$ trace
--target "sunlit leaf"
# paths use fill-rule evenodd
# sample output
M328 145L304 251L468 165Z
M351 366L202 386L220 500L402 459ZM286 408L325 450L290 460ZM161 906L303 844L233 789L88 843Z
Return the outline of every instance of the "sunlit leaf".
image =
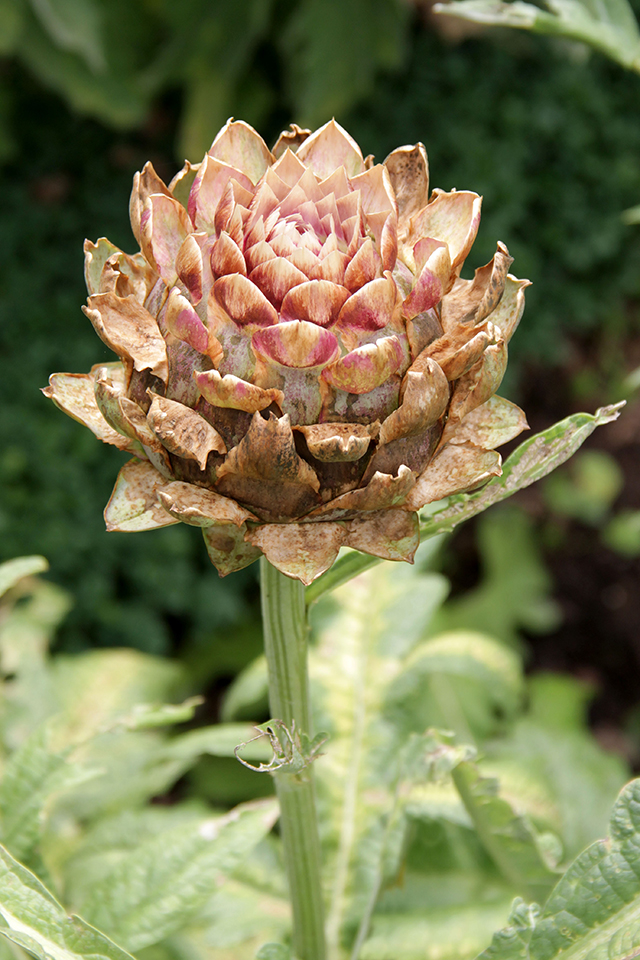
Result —
M533 523L527 514L515 506L505 505L482 516L476 528L476 538L480 563L480 577L477 585L453 598L438 613L434 621L433 630L477 630L485 632L516 648L521 644L521 631L532 633L547 633L558 627L562 613L552 598L553 582L545 563Z
M389 685L384 710L402 728L419 732L432 725L454 730L467 742L496 730L496 712L504 722L513 718L521 705L524 689L520 659L502 644L480 633L460 631L440 634L422 641L405 660L401 671Z
M268 738L253 726L239 723L223 723L197 729L174 737L166 745L163 752L167 758L182 760L193 760L205 754L220 757L233 757L237 748L243 744L240 754L242 758L254 762L267 761L271 758L272 753Z
M259 715L267 710L268 681L266 660L264 656L260 656L238 674L226 692L222 706L221 717L224 722Z
M89 957L99 960L131 960L130 956L102 933L77 916L70 916L35 876L0 847L0 913L6 926L0 926L0 934L23 948L38 960L85 960Z
M593 691L574 678L559 674L538 674L531 678L528 687L529 710L516 723L509 735L485 744L483 769L498 777L505 792L520 799L521 806L535 821L540 828L553 831L561 837L565 862L606 831L611 806L618 792L631 774L622 758L601 748L588 729L587 710Z
M371 935L363 946L359 955L360 960L422 960L471 960L486 942L488 930L495 926L496 919L504 917L508 910L509 901L505 899L483 903L475 903L448 909L430 909L425 903L425 908L410 914L380 914L374 918Z
M391 817L401 764L397 754L407 738L380 713L387 687L401 668L402 661L426 631L432 615L446 593L447 584L441 576L424 574L409 566L383 565L360 576L313 610L319 640L311 652L312 700L316 705L315 728L328 731L331 747L315 766L325 826L325 867L331 892L327 931L329 943L337 943L346 917L352 923L383 883L385 848L392 840L381 817ZM403 835L404 825L398 821L399 836Z
M557 873L546 861L545 850L539 842L536 832L528 819L515 811L509 802L500 796L498 781L482 776L474 764L464 761L453 770L454 783L473 822L480 840L506 879L513 885L513 889L522 893L529 899L544 900L557 878Z

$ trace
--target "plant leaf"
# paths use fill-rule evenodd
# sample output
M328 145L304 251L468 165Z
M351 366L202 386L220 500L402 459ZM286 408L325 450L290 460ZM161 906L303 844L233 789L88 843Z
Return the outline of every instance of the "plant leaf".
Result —
M288 83L299 122L315 127L333 115L341 116L369 91L379 68L392 68L401 62L408 19L406 10L393 0L349 0L348 4L341 0L304 0L294 6L294 12L281 34L284 62L288 68Z
M525 716L519 719L508 735L483 745L484 767L499 779L506 793L517 793L524 805L528 792L522 783L533 784L531 805L526 808L541 829L551 830L561 836L565 858L571 859L606 831L612 803L629 776L629 771L621 758L601 748L588 730L586 709L593 693L575 678L559 674L537 674L529 680L528 695L529 708Z
M204 698L200 696L194 696L179 704L148 704L144 703L136 705L128 715L114 721L115 728L121 726L128 730L136 731L150 729L187 722L193 718L196 707L204 702Z
M577 858L557 884L539 915L532 909L527 919L522 903L515 904L509 928L496 935L490 947L480 956L483 960L552 960L560 956L574 960L602 957L612 960L626 960L637 955L640 945L640 870L640 780L635 780L624 787L615 804L611 816L609 838L592 844Z
M480 840L506 878L512 883L514 888L532 899L544 900L557 878L557 872L551 869L546 860L536 832L527 818L515 812L509 803L498 795L499 786L496 780L481 776L476 766L468 761L464 761L454 768L452 775L455 785L474 824Z
M319 639L309 656L314 695L311 700L318 706L314 727L329 732L331 750L316 765L316 776L325 825L325 868L332 890L327 929L329 944L337 944L346 916L353 922L380 885L386 828L379 818L392 816L398 771L397 752L407 738L380 714L388 684L399 671L403 659L424 634L435 609L444 597L448 586L440 575L425 574L409 566L386 565L377 567L341 589L314 610L312 621Z
M480 633L469 631L460 631L441 634L420 642L405 660L401 671L389 685L384 708L385 714L404 730L419 732L430 726L438 726L453 730L468 742L491 731L495 726L496 710L505 721L512 720L521 705L524 689L520 659L504 645Z
M122 70L117 72L95 73L79 55L55 45L38 21L34 19L21 34L18 52L20 58L45 86L56 91L77 111L93 116L110 125L121 128L134 126L143 117L149 101L138 84Z
M240 805L225 816L177 827L147 841L118 863L112 874L92 888L82 912L135 951L156 943L183 927L208 898L217 879L234 871L271 828L277 816L277 804L270 800Z
M21 946L39 960L85 960L89 957L95 960L131 960L130 956L102 933L77 916L69 916L53 896L33 874L11 857L5 849L0 846L0 913L8 928L0 926L0 934Z
M506 927L494 934L490 947L481 953L477 960L528 960L528 946L531 935L540 914L540 908L536 903L528 904L521 898L516 898L513 903L510 915Z
M22 4L13 0L0 0L0 55L4 56L13 53L19 39L21 31L23 27L23 13Z
M244 743L241 753L242 758L254 762L271 760L272 752L267 735L261 736L261 731L249 724L235 723L215 724L173 737L166 745L163 751L165 758L192 761L206 754L219 757L233 757L238 746Z
M433 626L434 631L473 630L487 633L516 649L520 646L522 629L530 633L548 633L559 625L561 615L559 607L552 598L552 580L544 561L531 518L522 510L510 504L502 506L481 517L476 529L481 571L481 579L477 586L450 600L437 614Z
M2 815L2 833L3 841L13 854L23 860L30 857L43 828L45 808L57 794L97 776L100 771L69 762L64 754L54 752L50 746L50 728L46 725L34 732L22 746L11 755L5 767L0 788L0 811Z
M101 8L92 0L31 0L31 6L43 27L57 46L81 56L92 71L97 73L105 71L106 64L102 41Z
M0 564L0 597L19 582L22 578L44 572L48 569L49 565L47 560L41 556L28 556L10 560Z
M454 2L435 4L434 12L490 25L528 29L540 33L557 35L584 42L628 68L640 71L640 32L631 7L626 0L546 0L547 10L521 0L506 2L499 0L454 0Z
M267 709L268 695L268 683L266 659L262 654L254 660L237 675L225 694L221 712L221 719L226 722L238 719L251 718L265 713Z
M451 908L424 909L411 914L398 914L388 913L376 915L373 920L371 935L360 951L359 960L457 960L472 958L486 941L486 932L498 917L504 917L508 906L508 900L500 900L462 905Z
M438 534L452 531L457 525L528 486L545 476L572 456L596 428L617 419L624 402L597 409L595 415L584 413L574 414L522 443L505 462L501 476L494 478L479 491L454 496L449 499L446 506L423 516L420 529L422 540ZM336 561L332 568L306 588L307 603L312 604L324 593L347 581L380 561L369 556L350 553Z

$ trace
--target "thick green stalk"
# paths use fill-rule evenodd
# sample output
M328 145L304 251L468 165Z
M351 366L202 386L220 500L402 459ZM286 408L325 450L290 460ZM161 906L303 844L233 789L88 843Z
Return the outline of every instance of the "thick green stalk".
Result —
M276 788L281 810L280 823L293 915L293 950L298 960L325 960L324 914L320 872L320 855L312 768L310 764L297 775L285 772L275 774ZM307 625L303 586L300 582L284 576L263 557L261 563L261 590L265 653L268 666L270 711L273 718L281 720L290 731L310 734L307 661Z

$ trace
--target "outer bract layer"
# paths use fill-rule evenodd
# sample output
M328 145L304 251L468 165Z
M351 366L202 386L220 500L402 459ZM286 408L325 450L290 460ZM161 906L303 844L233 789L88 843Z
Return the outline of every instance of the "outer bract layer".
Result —
M146 530L180 521L202 527L209 554L221 575L244 567L263 553L279 570L308 584L330 566L342 544L389 559L411 560L418 543L418 510L426 504L479 485L500 472L499 446L527 427L521 410L495 395L507 363L507 344L521 316L526 283L507 274L511 259L501 242L492 261L476 271L473 281L459 278L479 225L481 198L469 191L429 192L427 158L422 144L397 148L381 165L363 157L357 143L334 121L312 133L293 126L271 150L246 123L230 121L220 132L200 165L187 164L167 187L149 164L135 177L130 208L132 228L141 250L131 257L104 239L86 243L87 317L119 360L94 367L89 374L53 374L45 394L104 441L134 455L121 470L105 514L108 530Z

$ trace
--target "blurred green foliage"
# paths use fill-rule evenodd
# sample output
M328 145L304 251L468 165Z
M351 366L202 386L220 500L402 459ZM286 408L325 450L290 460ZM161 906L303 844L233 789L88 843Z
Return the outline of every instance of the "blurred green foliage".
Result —
M509 388L513 393L523 361L556 365L566 357L572 335L591 335L598 363L620 362L623 339L639 326L635 303L640 293L640 237L618 215L640 196L639 79L600 58L578 59L540 38L511 34L453 45L422 24L400 0L275 2L253 0L239 7L228 0L174 4L159 0L4 0L0 5L0 114L4 119L3 215L0 224L0 348L3 356L0 384L0 559L33 551L49 556L54 580L72 589L77 603L58 641L67 649L118 643L161 654L181 644L188 656L201 656L215 631L226 651L225 664L212 667L211 678L236 672L257 649L255 575L253 567L222 583L211 568L196 532L179 525L147 536L105 534L101 515L122 459L44 401L38 391L53 370L81 371L110 356L80 312L84 294L81 240L105 235L128 251L134 249L126 209L132 175L150 156L161 174L169 179L184 151L196 159L229 113L247 118L271 141L291 119L314 125L334 113L368 151L381 158L394 146L419 139L427 143L434 186L472 188L485 195L483 220L472 264L487 262L499 237L510 246L517 275L532 278L525 318L513 342ZM237 643L230 635L242 625L248 641Z
M184 0L179 4L161 0L4 0L0 4L0 54L14 56L45 86L58 92L74 110L119 129L132 129L142 124L155 98L169 88L181 91L183 102L179 139L181 151L192 160L199 160L211 141L211 136L233 112L260 128L276 105L283 110L282 92L299 122L318 126L330 113L342 114L371 91L377 69L401 65L410 9L398 0L245 0L240 9L236 0ZM0 136L0 156L11 154L11 136L9 127Z
M592 692L581 682L559 674L525 678L520 653L490 633L455 628L440 632L449 604L447 578L431 570L439 547L435 540L421 545L415 565L383 563L324 597L313 607L310 676L315 728L327 732L329 741L315 764L331 957L346 960L357 936L362 960L471 960L507 920L511 899L518 894L543 901L575 854L606 830L608 810L629 772L622 760L603 751L586 728L586 710ZM279 837L269 832L276 816L271 777L246 770L232 756L236 744L253 765L270 760L271 749L240 716L263 719L265 677L258 660L246 669L228 691L225 723L200 726L204 713L193 715L199 697L180 702L207 682L199 665L132 650L92 650L70 656L49 647L71 604L68 594L37 576L47 564L37 555L0 564L0 884L2 960L52 960L127 959L120 947L148 960L251 960L265 940L288 941L290 921ZM514 621L523 622L517 596L510 598ZM624 913L607 917L616 930L626 921ZM75 928L83 937L64 936L76 910ZM630 894L636 907L640 893L636 884Z

